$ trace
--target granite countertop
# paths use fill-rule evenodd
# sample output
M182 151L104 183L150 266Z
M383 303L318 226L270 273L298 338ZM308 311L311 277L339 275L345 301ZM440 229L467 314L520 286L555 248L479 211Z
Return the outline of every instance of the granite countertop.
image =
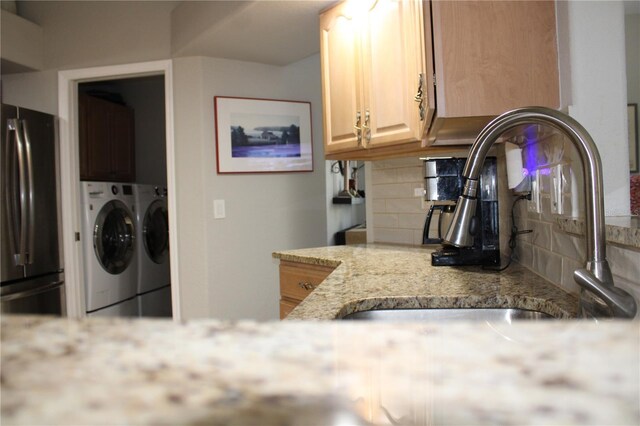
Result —
M3 425L91 425L96 424L175 425L392 425L465 424L638 425L640 421L640 322L570 320L529 322L382 323L346 321L223 322L211 319L180 323L167 320L104 318L73 319L3 315L1 319L1 421ZM375 306L507 306L539 309L562 318L575 315L575 300L560 289L514 265L504 273L488 273L476 267L446 268L436 271L427 263L428 249L368 246L297 250L274 254L278 258L337 267L333 273L292 313L291 318L333 318L347 312Z
M371 244L360 246L337 246L274 252L273 257L283 260L337 267L326 280L297 307L292 311L286 320L323 320L339 318L350 313L372 309L397 308L434 308L461 307L482 308L503 307L527 309L545 312L557 318L573 318L577 316L578 304L577 298L521 266L515 263L502 272L487 271L478 266L452 267L432 267L430 261L430 255L434 248L395 246Z
M378 323L327 321L251 322L230 323L208 320L175 323L168 320L90 318L81 320L5 315L1 321L1 420L3 425L92 425L96 424L173 425L392 425L459 424L636 425L640 423L640 378L639 322L626 321L595 322L574 320L503 323Z

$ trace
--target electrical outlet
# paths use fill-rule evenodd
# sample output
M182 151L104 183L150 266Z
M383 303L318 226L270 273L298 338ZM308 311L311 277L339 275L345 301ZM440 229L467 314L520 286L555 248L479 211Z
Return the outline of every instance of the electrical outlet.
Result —
M425 192L424 188L414 188L414 196L417 197L424 197L425 193Z
M534 174L531 177L531 200L527 202L527 211L534 213L541 213L540 186L540 171L536 170Z

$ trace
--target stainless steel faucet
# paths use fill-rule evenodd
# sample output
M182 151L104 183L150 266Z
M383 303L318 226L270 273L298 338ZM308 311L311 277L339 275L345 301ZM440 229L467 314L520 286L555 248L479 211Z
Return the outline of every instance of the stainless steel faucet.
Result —
M637 311L637 304L633 297L623 290L614 286L613 277L606 256L606 248L601 160L595 143L584 127L571 117L555 110L541 107L530 107L510 111L501 115L488 124L480 133L471 148L463 173L466 180L463 192L458 201L452 222L444 238L444 242L459 247L467 247L473 244L473 231L478 228L475 216L478 187L478 181L485 158L490 148L503 133L519 125L532 124L548 125L562 132L573 144L577 149L583 166L585 178L586 228L587 261L585 268L577 269L574 273L574 280L583 288L580 295L582 316L599 316L603 314L597 310L598 301L585 290L594 294L604 301L610 310L610 315L616 317L633 318Z

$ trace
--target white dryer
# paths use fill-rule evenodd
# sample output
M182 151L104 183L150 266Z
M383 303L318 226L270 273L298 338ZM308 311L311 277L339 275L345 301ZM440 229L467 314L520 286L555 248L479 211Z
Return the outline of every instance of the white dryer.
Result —
M137 207L136 216L137 221L138 261L138 271L137 288L140 316L172 316L171 301L169 249L169 226L167 210L167 195L165 186L156 185L135 184L133 189Z
M81 186L81 200L83 208L83 245L85 261L84 271L87 316L138 316L138 306L136 302L138 261L136 254L136 230L133 188L131 184L82 181Z

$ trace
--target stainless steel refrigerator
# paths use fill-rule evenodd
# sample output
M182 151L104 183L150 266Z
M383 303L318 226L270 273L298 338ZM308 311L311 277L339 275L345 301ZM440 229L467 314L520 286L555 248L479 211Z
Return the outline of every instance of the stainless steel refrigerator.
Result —
M64 277L61 263L58 236L58 210L56 172L56 142L54 117L48 114L8 105L2 104L1 117L1 166L0 247L1 276L0 289L0 313L19 313L64 315L65 311Z

